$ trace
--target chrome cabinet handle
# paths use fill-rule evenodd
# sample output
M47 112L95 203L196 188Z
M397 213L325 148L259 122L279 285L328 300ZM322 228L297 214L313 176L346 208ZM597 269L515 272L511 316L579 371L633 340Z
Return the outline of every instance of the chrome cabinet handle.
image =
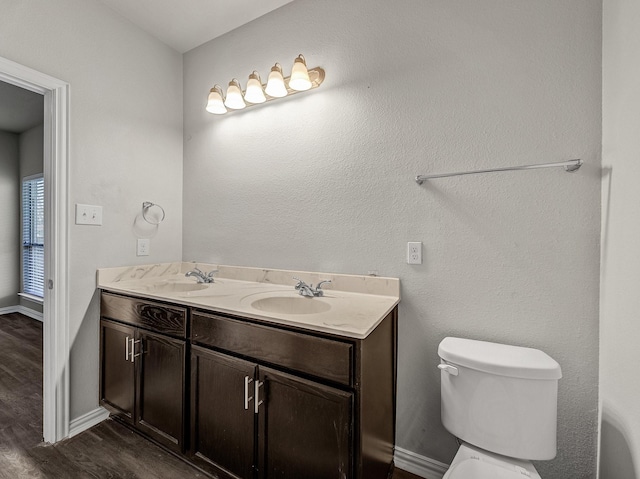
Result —
M259 392L260 386L261 388L264 384L265 383L258 380L256 380L254 384L254 393L255 397L254 406L254 413L257 414L259 413L259 407L264 401L259 399L260 397Z
M245 376L244 379L244 409L247 410L249 409L249 403L253 398L253 396L249 397L249 384L254 380L249 377L250 376Z
M127 361L134 362L134 358L138 355L134 356L135 347L135 343L141 342L140 340L136 341L135 342L133 337L126 336L125 341L125 360ZM128 344L131 343L131 346Z
M132 337L131 357L131 362L135 362L134 361L135 358L140 356L146 352L142 349L144 349L144 345L142 340L138 340L134 341ZM140 352L136 354L134 354L135 350L135 344L136 344L141 342L140 347Z

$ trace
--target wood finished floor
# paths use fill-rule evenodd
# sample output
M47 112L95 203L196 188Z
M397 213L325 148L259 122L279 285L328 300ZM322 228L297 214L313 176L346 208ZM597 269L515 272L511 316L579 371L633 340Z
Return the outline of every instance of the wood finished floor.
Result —
M115 421L108 420L72 438L53 445L42 443L42 323L19 314L0 315L0 479L39 479L43 478L80 479L100 478L149 479L203 478L208 477ZM392 479L419 479L419 477L397 469Z

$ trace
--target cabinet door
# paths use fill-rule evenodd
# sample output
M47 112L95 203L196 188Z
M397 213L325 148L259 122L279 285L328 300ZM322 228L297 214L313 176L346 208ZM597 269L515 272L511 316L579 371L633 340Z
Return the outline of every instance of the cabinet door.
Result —
M135 335L135 328L108 321L100 320L100 333L101 346L100 350L101 360L100 395L101 403L109 409L111 413L116 415L128 422L133 423L134 419L135 397L135 368L131 358L132 341Z
M184 385L186 344L184 340L179 340L155 333L146 331L138 330L138 336L135 348L135 354L139 369L137 427L144 432L160 442L178 451L183 451L184 425Z
M259 379L262 383L260 398L263 402L258 414L259 426L258 449L259 453L259 478L301 479L346 479L352 477L352 463L351 458L353 421L352 417L353 403L353 394L260 366L259 371Z
M251 479L254 473L255 443L254 384L255 364L193 345L191 360L191 454L198 464L209 469L207 465L218 471L217 465L225 472L244 479Z

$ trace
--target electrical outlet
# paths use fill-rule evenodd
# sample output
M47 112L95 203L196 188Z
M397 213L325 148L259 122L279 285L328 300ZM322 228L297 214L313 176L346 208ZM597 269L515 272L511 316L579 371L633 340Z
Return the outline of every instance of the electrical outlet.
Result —
M422 264L422 242L407 242L407 264Z
M137 256L148 256L150 253L150 239L146 238L144 239L137 239Z

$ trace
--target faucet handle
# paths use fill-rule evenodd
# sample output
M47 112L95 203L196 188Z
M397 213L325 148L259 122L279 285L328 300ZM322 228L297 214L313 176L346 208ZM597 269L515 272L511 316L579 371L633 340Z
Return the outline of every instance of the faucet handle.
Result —
M323 296L324 292L321 287L325 284L333 282L330 280L321 280L317 285L314 292L314 295L319 296Z
M213 269L215 270L211 270L208 274L207 272L207 277L214 277L212 276L220 271L217 269Z
M298 278L294 277L292 278L297 281L297 284L295 285L295 289L298 290L306 284L305 282Z

